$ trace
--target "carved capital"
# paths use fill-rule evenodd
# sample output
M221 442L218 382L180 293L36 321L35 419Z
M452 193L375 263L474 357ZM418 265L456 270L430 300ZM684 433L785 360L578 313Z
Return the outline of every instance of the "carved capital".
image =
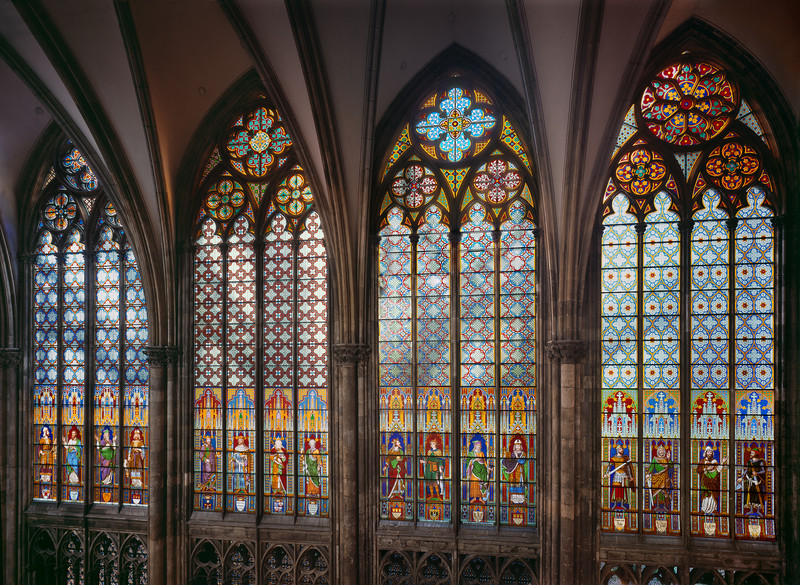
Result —
M21 357L21 353L19 348L0 348L0 367L14 366L18 364Z
M182 348L175 346L149 346L144 349L148 364L165 367L166 365L176 364L182 353Z
M549 359L563 363L578 363L582 361L586 353L586 343L579 340L553 340L545 343L545 353Z
M771 224L775 230L779 230L785 227L786 223L785 219L785 215L778 215L769 219Z
M684 218L679 223L679 231L682 233L691 233L694 226L694 220L689 218Z
M16 256L21 264L30 266L35 264L38 254L31 252L27 253L20 253Z
M360 344L338 344L333 347L333 357L336 362L343 365L364 363L370 358L370 350L369 346Z

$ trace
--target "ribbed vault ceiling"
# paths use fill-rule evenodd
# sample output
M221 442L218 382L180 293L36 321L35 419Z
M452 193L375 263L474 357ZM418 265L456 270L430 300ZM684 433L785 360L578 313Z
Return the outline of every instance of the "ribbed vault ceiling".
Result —
M800 103L800 19L793 0L754 3L747 0L608 0L600 3L575 0L386 0L113 0L0 0L0 222L13 253L17 245L18 213L28 194L21 191L20 178L33 145L47 124L54 119L112 181L111 191L144 208L154 237L165 246L173 234L178 175L193 136L209 110L237 79L254 69L279 89L296 125L293 129L321 198L338 199L352 221L347 227L355 246L364 227L375 128L399 92L440 53L455 43L478 55L501 74L524 99L533 123L542 180L542 208L559 227L589 189L593 174L607 159L609 138L651 47L692 16L700 17L744 45L772 75L797 115Z

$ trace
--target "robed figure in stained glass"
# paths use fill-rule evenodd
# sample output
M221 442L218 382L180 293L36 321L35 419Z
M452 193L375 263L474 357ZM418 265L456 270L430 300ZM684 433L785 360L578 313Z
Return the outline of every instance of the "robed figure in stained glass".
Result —
M441 447L441 438L436 434L432 434L428 436L428 446L426 457L422 459L423 467L423 476L425 480L426 495L427 501L443 501L444 495L444 481L445 461Z
M82 452L82 445L80 431L74 424L69 431L68 439L65 445L66 455L66 464L65 471L67 482L71 484L80 484Z
M635 488L635 477L633 468L623 443L619 442L615 448L616 454L610 458L609 465L604 477L611 477L610 498L612 508L618 508L626 509L629 507L628 490Z
M658 512L667 512L670 508L672 481L672 462L665 446L663 442L659 442L656 448L656 452L651 461L645 473L645 479L650 490L651 505L651 509Z
M138 427L134 427L130 435L130 444L127 457L124 462L124 466L126 469L126 476L130 481L131 488L139 488L143 487L144 454L144 442L142 436L142 430Z
M317 438L313 435L307 439L307 444L303 459L304 468L306 476L306 495L310 497L319 497L321 493L321 485L322 459L320 451L317 447Z
M247 440L244 434L239 434L236 440L237 442L232 455L233 469L234 474L233 481L233 488L235 492L246 492L249 481L248 468L249 470L249 448Z
M52 480L53 468L55 464L55 455L51 430L49 426L46 425L42 427L39 440L39 450L38 455L40 480L45 483L50 483Z
M477 503L484 504L488 500L489 488L489 482L493 469L490 461L487 463L484 446L484 439L478 435L472 437L472 447L470 451L470 460L467 466L467 473L469 484L469 503Z
M216 470L216 454L214 440L210 433L204 436L200 454L201 458L200 489L210 489L210 484L215 480Z
M114 459L116 451L116 444L113 438L113 430L107 425L102 428L102 436L96 437L96 442L100 463L100 483L104 486L109 486L113 485L113 475Z
M274 445L270 451L271 479L271 491L272 495L285 495L287 490L287 455L286 450L283 446L283 441L281 437L277 437L274 441Z
M393 436L391 440L391 446L388 452L383 468L383 472L386 473L389 479L389 490L388 497L391 499L397 499L404 500L406 489L405 476L406 478L406 467L405 456L401 439L397 436Z
M744 494L744 510L748 510L752 514L759 514L763 513L767 472L765 462L756 444L750 449L745 469L739 480L737 487L743 490Z
M696 469L700 480L700 506L703 512L707 515L713 515L718 511L719 507L721 480L721 475L723 467L727 462L727 457L723 457L721 461L717 460L714 449L711 445L707 445Z
M527 454L524 440L520 435L515 435L512 439L512 449L502 461L502 472L505 480L508 484L509 498L511 503L516 504L522 504L526 502L525 492L528 463L527 460Z

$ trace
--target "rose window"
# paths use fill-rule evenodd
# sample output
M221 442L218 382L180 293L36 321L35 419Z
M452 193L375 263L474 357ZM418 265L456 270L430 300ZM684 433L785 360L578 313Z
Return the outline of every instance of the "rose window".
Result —
M276 156L283 154L286 149L292 145L292 141L283 126L279 125L281 118L275 111L260 106L246 120L240 119L233 125L227 144L231 164L238 172L258 178L263 178L275 166Z
M496 119L489 107L488 99L479 107L474 103L472 92L455 87L442 94L431 98L425 102L425 107L416 124L416 131L423 142L431 143L431 149L424 148L432 157L437 155L450 162L459 162L476 147L475 139L484 138L496 125ZM434 107L429 106L433 101Z
M643 196L658 189L666 176L667 170L662 158L652 150L642 149L636 149L624 155L620 160L616 169L615 175L622 189L634 195Z
M655 76L643 93L639 105L639 110L647 129L660 140L679 146L692 146L701 144L720 134L734 117L739 104L738 90L723 71L707 63L679 63L667 67Z
M722 188L730 190L737 190L750 184L756 179L760 166L759 160L756 153L751 147L737 143L728 143L714 149L710 155L706 165L706 170L712 181Z
M480 168L474 179L473 184L478 195L492 204L499 204L509 199L515 194L522 184L522 177L519 171L513 164L501 159L495 159Z
M391 190L393 195L402 201L410 208L418 208L428 201L435 192L438 185L433 173L429 170L420 165L414 164L399 173L392 183Z

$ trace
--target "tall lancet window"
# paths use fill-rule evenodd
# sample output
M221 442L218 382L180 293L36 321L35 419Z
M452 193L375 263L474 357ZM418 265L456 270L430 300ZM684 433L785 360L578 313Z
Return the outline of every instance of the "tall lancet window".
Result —
M33 250L33 455L33 500L138 506L148 504L148 368L144 351L148 336L144 291L136 258L120 218L82 154L68 141L59 149L54 164L44 182Z
M775 248L773 223L777 202L770 171L775 162L763 127L740 92L734 74L712 61L684 54L680 60L654 73L625 117L611 166L611 176L603 200L602 275L602 530L609 531L760 540L775 540L774 414L775 410Z
M536 221L531 164L519 135L499 102L489 92L455 75L429 94L403 122L382 171L380 187L378 281L380 463L380 517L387 520L523 526L536 524L536 244Z
M194 229L194 509L282 516L326 517L329 513L329 472L328 381L329 377L327 260L320 220L314 208L314 196L306 175L296 159L292 140L278 112L262 97L234 118L209 157L199 182L200 206Z

